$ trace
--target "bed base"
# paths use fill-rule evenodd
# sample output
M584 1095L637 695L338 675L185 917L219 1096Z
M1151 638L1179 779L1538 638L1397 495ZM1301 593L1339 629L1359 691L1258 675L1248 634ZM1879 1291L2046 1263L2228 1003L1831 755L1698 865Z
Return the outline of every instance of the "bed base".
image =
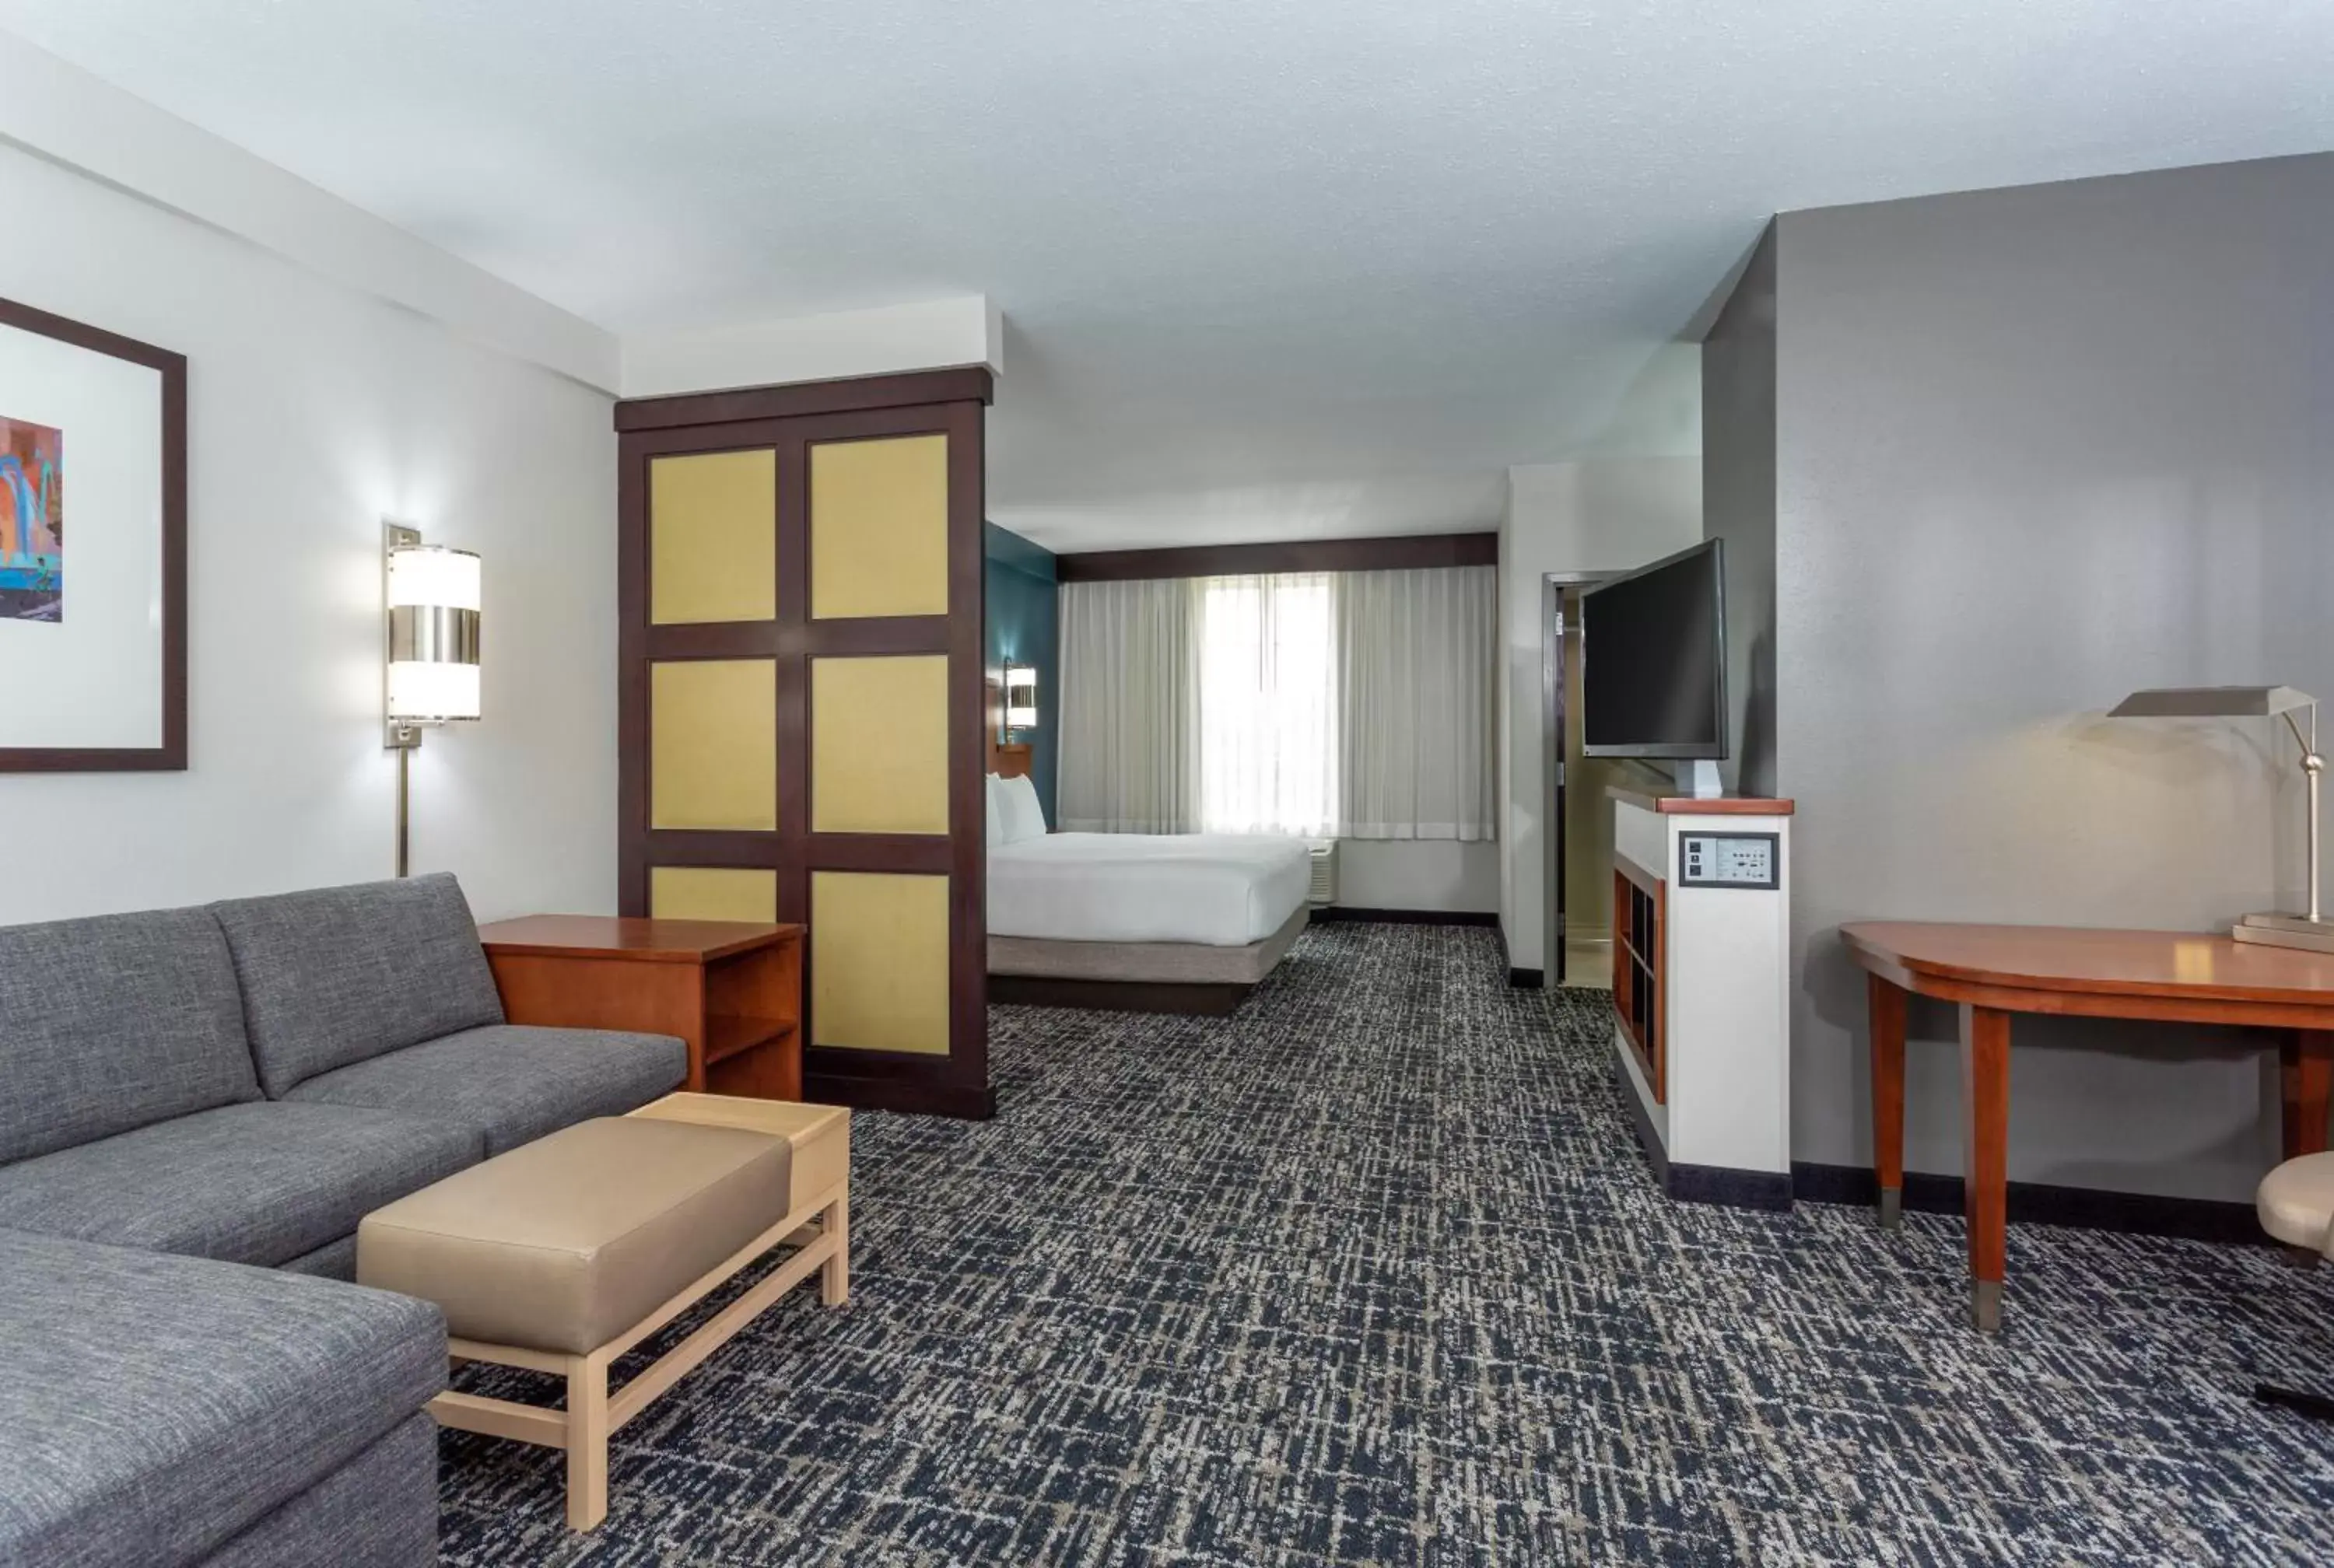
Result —
M1249 993L1277 967L1306 927L1310 911L1301 905L1272 936L1241 948L1216 948L1193 944L1087 942L990 936L988 941L989 997L992 1003L1221 1016L1233 1013Z
M1100 980L994 974L989 976L989 1001L993 1004L1210 1016L1230 1016L1254 988L1252 985Z

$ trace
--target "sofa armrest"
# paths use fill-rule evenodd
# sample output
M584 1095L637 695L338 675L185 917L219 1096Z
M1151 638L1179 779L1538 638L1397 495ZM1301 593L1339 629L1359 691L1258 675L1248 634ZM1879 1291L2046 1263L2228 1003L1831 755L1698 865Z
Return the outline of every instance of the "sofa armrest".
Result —
M446 1383L445 1323L434 1305L385 1292L242 1265L0 1231L0 1561L65 1565L196 1563L268 1512L346 1464L420 1410Z

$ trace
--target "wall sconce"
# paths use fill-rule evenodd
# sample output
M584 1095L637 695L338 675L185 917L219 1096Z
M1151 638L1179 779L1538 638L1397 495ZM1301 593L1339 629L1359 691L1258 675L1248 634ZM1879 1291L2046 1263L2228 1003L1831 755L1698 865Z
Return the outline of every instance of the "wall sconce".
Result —
M476 553L423 543L418 530L391 523L385 526L384 565L385 652L385 746L397 752L396 876L405 878L409 870L409 755L420 745L424 726L477 719L481 715L480 656L481 565Z
M1004 727L1007 731L1033 729L1039 725L1037 704L1037 672L1034 668L1009 664L1004 669L1005 709Z

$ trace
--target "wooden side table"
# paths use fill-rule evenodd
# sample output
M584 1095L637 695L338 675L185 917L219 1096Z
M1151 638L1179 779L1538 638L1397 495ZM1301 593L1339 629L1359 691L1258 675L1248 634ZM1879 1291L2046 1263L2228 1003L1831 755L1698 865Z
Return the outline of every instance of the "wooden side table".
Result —
M479 933L510 1023L623 1030L678 1036L689 1045L688 1092L792 1101L802 1099L801 976L805 928L800 925L538 914L485 925Z

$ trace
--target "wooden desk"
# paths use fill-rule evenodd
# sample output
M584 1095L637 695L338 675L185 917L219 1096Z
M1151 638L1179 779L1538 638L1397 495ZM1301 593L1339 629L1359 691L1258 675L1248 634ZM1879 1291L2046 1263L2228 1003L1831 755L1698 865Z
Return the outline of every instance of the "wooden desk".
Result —
M489 924L479 931L509 1019L516 1024L624 1030L679 1036L690 1047L686 1091L792 1101L802 1099L801 981L804 928L798 925L551 915L536 915Z
M1841 938L1868 975L1875 1161L1883 1227L1899 1224L1903 1175L1905 1040L1907 993L1959 1004L1965 1117L1964 1174L1973 1325L1986 1332L1999 1330L2005 1253L2006 1143L2011 1015L2031 1014L2242 1025L2279 1031L2285 1157L2324 1150L2334 1066L2334 956L2236 943L2229 938L2190 933L1964 924L1861 923L1842 927Z

